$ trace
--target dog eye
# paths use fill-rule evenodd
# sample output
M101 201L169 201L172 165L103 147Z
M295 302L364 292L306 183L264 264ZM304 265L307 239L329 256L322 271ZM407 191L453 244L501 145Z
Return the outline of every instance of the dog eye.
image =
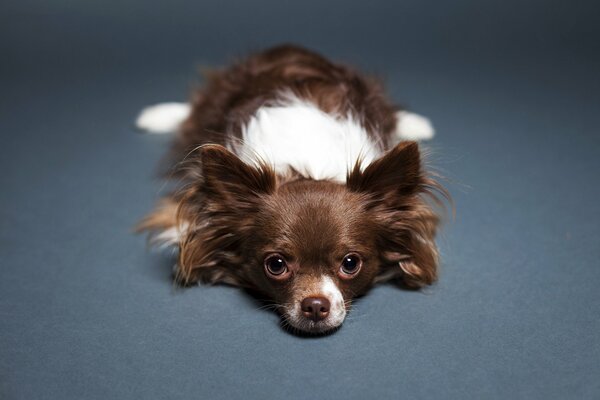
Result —
M357 254L351 253L346 255L343 259L341 266L341 271L343 275L353 275L357 273L360 269L362 264L362 262L360 258Z
M287 270L287 264L283 257L277 254L270 256L266 258L264 263L267 273L273 276L277 277L283 275Z

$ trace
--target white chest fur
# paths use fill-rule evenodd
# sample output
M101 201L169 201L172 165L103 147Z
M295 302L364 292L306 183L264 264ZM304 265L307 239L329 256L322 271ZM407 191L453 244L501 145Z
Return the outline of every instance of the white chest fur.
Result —
M291 168L308 177L315 179L333 179L341 182L345 181L348 170L352 168L358 159L362 159L365 165L381 155L382 151L381 147L369 137L364 127L353 115L334 116L324 112L311 103L297 99L290 99L281 104L259 108L244 128L242 145L232 146L241 158L251 162L257 156L274 166L277 173L285 173Z

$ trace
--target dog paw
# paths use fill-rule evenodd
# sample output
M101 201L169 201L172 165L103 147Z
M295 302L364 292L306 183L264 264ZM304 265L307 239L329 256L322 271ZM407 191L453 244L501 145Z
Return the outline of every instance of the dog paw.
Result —
M406 111L400 111L396 113L397 120L396 131L396 135L399 139L406 140L415 140L415 141L432 139L434 137L435 131L429 119L418 114Z
M157 134L161 134L177 132L182 124L188 117L190 113L190 105L186 103L181 103L171 102L169 103L162 103L144 108L141 112L136 120L136 126L140 129L149 133Z

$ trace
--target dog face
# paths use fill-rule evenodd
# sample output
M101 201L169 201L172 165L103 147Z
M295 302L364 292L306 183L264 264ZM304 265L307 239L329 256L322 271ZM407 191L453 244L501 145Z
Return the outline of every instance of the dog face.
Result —
M353 298L366 292L377 279L402 276L406 286L417 287L431 283L436 277L437 252L433 240L438 219L421 196L436 186L422 174L418 145L413 142L403 142L364 168L358 163L349 173L345 184L331 181L280 177L266 164L247 165L231 152L220 146L212 145L202 147L197 179L179 200L178 226L186 228L180 242L179 277L184 282L196 281L223 282L248 287L266 295L274 301L287 323L295 329L312 333L326 332L341 325Z
M379 262L375 237L376 225L366 207L367 202L362 194L349 191L342 185L324 181L299 180L283 185L277 192L264 198L256 220L254 235L247 245L247 250L254 266L254 282L278 304L286 320L292 327L311 332L327 331L340 325L343 321L352 298L363 293L371 286L379 267Z

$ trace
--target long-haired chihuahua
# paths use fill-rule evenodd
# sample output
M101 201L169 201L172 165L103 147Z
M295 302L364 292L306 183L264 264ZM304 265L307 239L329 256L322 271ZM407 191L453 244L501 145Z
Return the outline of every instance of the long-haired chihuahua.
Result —
M251 56L227 68L211 72L204 87L194 93L189 104L165 103L144 109L136 121L139 128L156 133L174 132L176 138L170 156L170 176L180 184L140 224L140 230L149 231L154 242L174 246L179 250L175 278L184 285L197 282L224 283L248 288L270 298L289 326L311 334L329 332L342 325L353 298L365 293L377 282L394 279L411 288L419 288L436 281L438 268L438 253L434 239L439 222L438 207L447 193L424 168L417 141L433 137L433 130L427 119L393 105L377 81L345 66L332 63L318 54L293 46L280 46Z

